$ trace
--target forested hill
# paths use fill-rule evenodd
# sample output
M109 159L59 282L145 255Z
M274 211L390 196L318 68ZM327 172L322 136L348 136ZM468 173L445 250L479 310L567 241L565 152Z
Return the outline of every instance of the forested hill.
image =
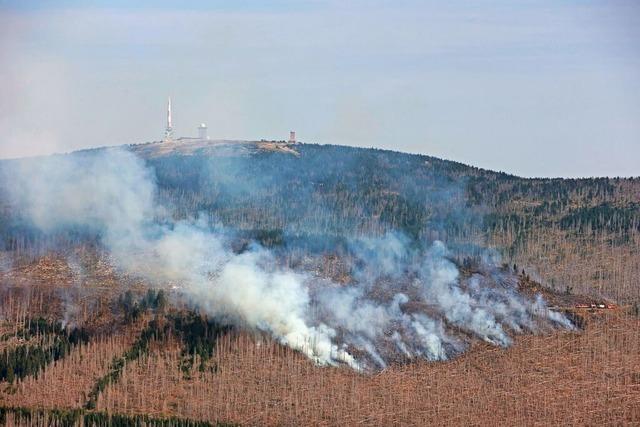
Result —
M565 292L588 292L623 300L640 297L640 178L527 179L431 157L383 150L327 145L298 144L292 147L296 153L250 144L239 150L220 149L205 155L184 156L178 155L151 157L147 161L155 168L165 204L176 207L176 215L187 217L203 211L224 225L243 230L251 230L265 244L278 244L302 235L305 243L326 244L328 236L357 235L399 230L414 238L424 240L442 239L451 245L469 242L499 248L509 263L515 263Z
M619 178L565 179L527 179L426 156L381 150L328 145L299 144L290 145L279 142L227 142L222 143L173 145L147 144L128 147L144 159L155 171L161 203L169 208L176 218L206 217L212 222L247 233L269 247L299 240L318 249L341 237L399 231L418 241L443 240L453 246L469 243L499 248L508 263L515 263L566 292L590 292L624 301L640 297L640 179ZM3 211L2 240L8 249L17 245L10 207L5 204ZM74 155L90 155L96 150L88 150Z

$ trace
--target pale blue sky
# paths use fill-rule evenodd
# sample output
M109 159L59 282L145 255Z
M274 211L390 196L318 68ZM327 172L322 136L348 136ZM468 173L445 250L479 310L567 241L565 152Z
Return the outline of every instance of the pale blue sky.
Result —
M301 141L378 147L432 155L525 176L640 176L640 3L636 1L306 1L212 1L190 2L140 1L132 8L129 1L0 1L0 157L50 153L86 147L158 140L162 137L166 96L173 96L176 134L193 136L200 121L208 123L211 137L242 139L283 139L295 128Z

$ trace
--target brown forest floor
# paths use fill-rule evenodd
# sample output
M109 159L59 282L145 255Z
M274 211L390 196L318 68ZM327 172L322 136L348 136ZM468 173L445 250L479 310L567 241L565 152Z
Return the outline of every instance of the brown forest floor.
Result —
M0 404L4 406L17 407L23 406L48 409L61 408L81 408L86 403L88 394L98 378L106 374L114 356L122 354L133 341L134 337L129 334L121 334L116 336L98 339L85 345L78 346L65 358L51 364L37 377L28 377L18 383L12 390L7 386L3 394L0 382Z
M174 416L203 420L233 422L245 425L579 425L640 425L640 318L619 309L583 313L587 321L583 332L517 337L515 345L506 350L479 344L458 359L441 363L416 362L405 366L394 366L374 375L359 374L344 368L319 368L301 355L262 337L241 333L231 333L219 339L214 357L208 361L204 372L200 372L197 361L187 376L180 368L182 345L175 339L154 343L149 354L127 364L119 378L99 395L96 409L117 413ZM125 353L140 331L142 325L107 329L110 322L108 303L119 292L112 287L118 278L106 273L83 278L83 287L96 292L71 294L80 302L79 321L103 324L89 344L76 348L65 358L48 366L38 377L28 377L14 385L0 382L0 405L42 408L77 408L83 405L96 380L106 373L112 360ZM38 274L39 266L32 271L0 275L0 329L9 335L26 316L57 316L64 312L56 287L45 275L59 278L59 287L69 288L69 278L58 274L58 268ZM105 301L98 306L93 302L96 295Z
M99 402L99 409L119 412L176 415L199 419L229 421L250 425L496 425L615 425L640 423L640 320L618 313L594 314L583 333L559 333L549 336L521 336L512 348L505 350L479 345L469 353L453 361L442 363L417 362L406 366L393 367L375 375L362 375L343 369L317 367L301 356L271 342L264 342L245 335L226 336L219 342L217 354L213 361L218 371L201 373L193 370L192 378L186 380L178 369L179 349L174 346L158 350L128 366L122 379L103 393Z

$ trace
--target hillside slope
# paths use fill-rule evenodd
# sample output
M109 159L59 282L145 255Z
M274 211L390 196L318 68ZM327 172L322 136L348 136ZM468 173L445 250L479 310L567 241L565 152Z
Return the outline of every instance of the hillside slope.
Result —
M476 250L468 244L499 249L506 263L513 264L558 289L568 292L587 293L627 302L640 298L640 179L606 178L578 179L527 179L426 156L380 150L327 145L297 144L293 146L279 142L212 141L205 143L192 141L167 145L158 143L129 146L154 169L159 190L158 197L175 218L205 217L208 221L245 234L270 247L288 246L307 251L325 251L349 236L380 235L388 231L400 232L417 241L444 240L456 253L468 255ZM1 242L8 249L36 244L39 238L13 218L11 207L5 202L2 209ZM85 150L71 155L89 157L94 150ZM12 185L9 177L2 184ZM12 162L0 162L1 168Z
M557 288L569 292L593 293L625 301L640 297L640 179L608 178L574 179L527 179L430 157L373 149L299 144L294 147L297 155L277 150L257 149L231 155L225 150L225 155L172 155L149 158L148 162L155 168L164 199L176 209L175 216L187 216L205 212L212 219L235 229L255 231L265 244L276 244L303 235L305 244L326 245L325 240L347 235L380 234L389 230L399 230L415 238L494 247L500 250L509 264L517 264Z
M636 424L640 419L639 336L637 179L529 180L429 157L379 150L276 142L194 141L172 144L147 144L111 149L87 150L69 155L0 162L0 386L0 424L87 424L206 425L463 424L583 424L587 423ZM556 288L554 292L535 280L536 273ZM607 304L602 295L623 303Z

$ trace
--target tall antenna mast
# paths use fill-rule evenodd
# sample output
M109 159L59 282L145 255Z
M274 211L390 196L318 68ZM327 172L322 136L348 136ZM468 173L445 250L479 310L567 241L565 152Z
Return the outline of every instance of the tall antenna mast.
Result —
M167 108L167 123L165 131L165 142L171 142L173 139L172 115L171 108L171 99L172 98L168 97Z

